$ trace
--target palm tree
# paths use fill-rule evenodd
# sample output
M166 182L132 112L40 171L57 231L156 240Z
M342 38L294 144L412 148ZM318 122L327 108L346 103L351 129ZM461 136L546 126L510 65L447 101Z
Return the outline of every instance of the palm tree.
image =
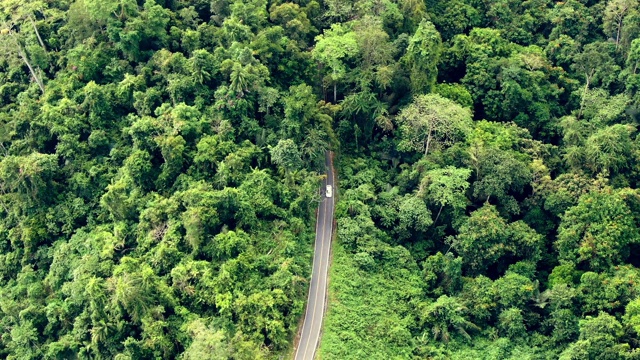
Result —
M241 64L237 62L233 64L232 71L230 75L231 84L229 89L235 92L236 96L241 97L243 96L248 87L247 79L249 75L247 69Z
M450 331L454 330L465 338L470 340L470 336L467 331L470 329L479 329L476 325L469 321L465 317L465 313L467 309L464 305L460 304L457 298L443 295L434 302L426 307L422 314L421 325L430 327L435 340L440 340L449 343L451 336Z
M117 305L121 305L131 316L133 320L137 322L141 320L144 315L152 305L153 297L150 289L152 286L149 282L149 277L142 275L138 272L132 273L126 272L122 272L119 276L115 276L107 280L109 285L109 289L112 293L112 301Z

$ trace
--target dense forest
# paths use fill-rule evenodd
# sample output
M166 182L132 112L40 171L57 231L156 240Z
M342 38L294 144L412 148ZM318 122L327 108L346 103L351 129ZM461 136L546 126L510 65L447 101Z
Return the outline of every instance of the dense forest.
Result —
M289 357L305 306L310 277L316 213L326 150L334 150L339 182L328 308L319 355L321 359L640 359L640 116L640 2L636 0L115 0L0 0L0 357L10 359L273 359Z

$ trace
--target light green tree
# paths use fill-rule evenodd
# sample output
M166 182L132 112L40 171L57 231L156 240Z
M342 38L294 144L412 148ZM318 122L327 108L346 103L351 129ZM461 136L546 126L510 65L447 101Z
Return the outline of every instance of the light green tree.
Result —
M279 140L277 145L271 148L270 152L271 154L272 162L277 165L282 166L285 171L289 172L294 171L301 168L302 164L302 160L300 151L298 147L293 140L289 139L285 139L283 140Z
M526 334L526 328L524 324L524 319L522 314L522 310L517 308L511 308L502 311L499 316L499 320L498 327L500 331L503 335L513 339L516 338L521 337Z
M199 319L190 322L187 328L192 338L192 342L182 355L182 359L187 360L224 360L229 359L230 353L227 340L223 331L219 330L215 330L208 327Z
M611 55L613 44L602 42L596 42L585 45L582 52L575 55L574 59L573 70L580 74L584 77L585 85L581 96L582 98L580 108L577 115L578 120L582 117L585 104L586 95L591 85L596 84L599 82L604 86L608 86L615 78L620 69L613 59Z
M465 194L469 186L468 178L471 174L471 169L458 168L451 166L446 168L430 170L422 180L420 185L419 194L435 204L439 205L439 209L436 217L434 223L439 219L442 210L445 206L449 205L455 210L460 210L465 208L467 201Z
M411 104L404 108L400 113L397 119L401 139L399 143L399 149L405 151L421 151L426 156L431 149L447 147L462 139L471 126L471 111L450 100L435 94L417 95Z
M316 37L316 44L312 54L313 58L321 64L328 67L328 77L333 86L334 103L337 103L337 85L345 76L347 72L345 61L357 54L359 50L358 45L358 40L355 33L346 26L339 24L333 24L330 29L325 30L323 34Z
M640 39L634 39L631 43L631 47L627 58L626 65L628 69L632 69L631 72L633 74L637 74L638 69L640 66Z
M603 27L606 34L611 37L615 37L616 49L619 47L621 36L621 32L623 27L623 23L627 15L635 10L638 6L638 0L610 0L606 5L603 18Z
M468 310L465 306L461 304L457 298L442 295L434 302L426 306L421 314L421 319L420 323L427 328L432 334L435 340L440 340L447 343L451 340L451 332L454 331L466 339L470 339L469 330L478 330L478 327L466 318L466 314Z

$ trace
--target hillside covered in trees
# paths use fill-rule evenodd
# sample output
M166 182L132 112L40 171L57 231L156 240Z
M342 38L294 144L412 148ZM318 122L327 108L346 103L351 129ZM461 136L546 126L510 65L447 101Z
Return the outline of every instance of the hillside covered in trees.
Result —
M308 292L315 223L325 150L335 150L339 184L328 309L319 356L323 359L640 359L640 115L640 4L638 0L169 0L0 0L0 358L14 359L276 359L290 356Z

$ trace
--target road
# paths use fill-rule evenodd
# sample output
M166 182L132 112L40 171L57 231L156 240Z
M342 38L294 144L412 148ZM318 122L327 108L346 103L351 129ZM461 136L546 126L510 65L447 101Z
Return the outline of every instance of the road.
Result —
M315 245L311 280L305 316L299 343L295 355L294 360L312 360L320 341L320 337L325 307L331 241L333 230L333 223L336 189L334 182L335 176L330 152L327 152L325 162L327 170L327 176L321 185L322 200L319 205L317 219ZM333 195L330 199L325 196L326 185L331 185L333 189Z

